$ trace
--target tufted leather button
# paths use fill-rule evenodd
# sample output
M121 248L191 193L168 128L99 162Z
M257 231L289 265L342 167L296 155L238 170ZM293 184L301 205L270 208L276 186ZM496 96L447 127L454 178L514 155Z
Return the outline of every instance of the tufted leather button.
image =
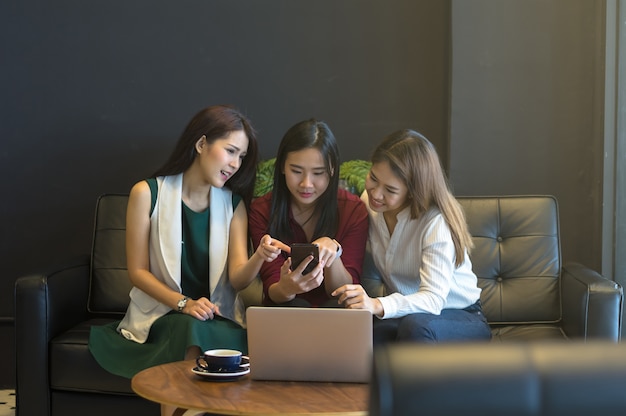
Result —
M498 242L502 242L503 240L504 239L500 236L498 236L497 239Z
M497 276L496 281L501 283L503 280L503 278L502 277L498 277Z

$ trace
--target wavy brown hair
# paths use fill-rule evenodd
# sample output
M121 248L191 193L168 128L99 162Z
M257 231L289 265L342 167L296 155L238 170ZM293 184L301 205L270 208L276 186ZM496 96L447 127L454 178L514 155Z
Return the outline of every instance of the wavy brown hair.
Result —
M430 141L416 131L405 129L390 134L376 148L371 159L373 163L388 162L392 170L403 182L407 188L412 219L418 218L433 207L437 207L442 214L450 230L455 249L456 258L455 263L457 267L461 265L465 259L465 253L470 251L473 246L472 238L469 232L463 209L450 190L449 185L436 150Z

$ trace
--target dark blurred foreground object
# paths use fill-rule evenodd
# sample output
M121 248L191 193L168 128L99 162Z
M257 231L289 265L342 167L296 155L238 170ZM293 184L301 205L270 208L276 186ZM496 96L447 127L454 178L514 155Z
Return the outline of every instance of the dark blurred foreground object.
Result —
M626 345L603 341L586 342L572 342L507 343L427 345L421 344L387 346L376 350L370 399L370 416L447 416L456 415L473 416L614 416L626 414Z

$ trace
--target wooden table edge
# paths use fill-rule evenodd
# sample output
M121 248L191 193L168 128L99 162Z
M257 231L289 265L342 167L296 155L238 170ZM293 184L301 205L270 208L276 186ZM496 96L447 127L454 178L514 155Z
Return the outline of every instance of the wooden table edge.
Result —
M131 389L139 396L145 399L158 403L176 407L179 408L175 414L189 416L195 414L200 414L207 413L212 415L217 414L227 416L274 416L278 414L286 416L368 416L367 402L368 396L365 397L365 410L355 410L339 411L335 410L325 411L306 410L271 412L250 410L205 408L204 406L194 406L198 403L190 403L186 404L181 401L173 400L167 397L154 394L150 394L149 390L137 385L137 380L147 374L155 373L160 371L164 374L170 374L184 378L190 381L192 386L196 383L211 383L211 381L197 380L195 375L189 370L195 366L195 362L191 360L165 364L147 369L140 372L131 379ZM369 389L368 384L352 383L344 384L354 387L362 386L369 394ZM218 384L227 383L237 383L237 381L231 382L226 381L222 382L217 381ZM282 382L260 382L263 383L284 383ZM243 377L250 377L249 374ZM318 382L311 382L314 385ZM345 383L336 383L342 385Z

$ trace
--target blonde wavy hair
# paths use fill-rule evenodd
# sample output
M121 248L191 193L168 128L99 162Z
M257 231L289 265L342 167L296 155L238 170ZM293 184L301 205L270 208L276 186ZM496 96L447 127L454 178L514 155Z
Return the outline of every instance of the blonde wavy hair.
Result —
M459 266L465 261L465 254L473 248L473 241L469 232L463 209L450 190L447 179L443 171L439 157L432 143L418 132L406 128L390 134L376 148L371 159L373 164L381 162L388 162L392 170L404 183L408 189L408 196L412 219L418 218L432 207L438 207L450 229L456 255L455 266Z

